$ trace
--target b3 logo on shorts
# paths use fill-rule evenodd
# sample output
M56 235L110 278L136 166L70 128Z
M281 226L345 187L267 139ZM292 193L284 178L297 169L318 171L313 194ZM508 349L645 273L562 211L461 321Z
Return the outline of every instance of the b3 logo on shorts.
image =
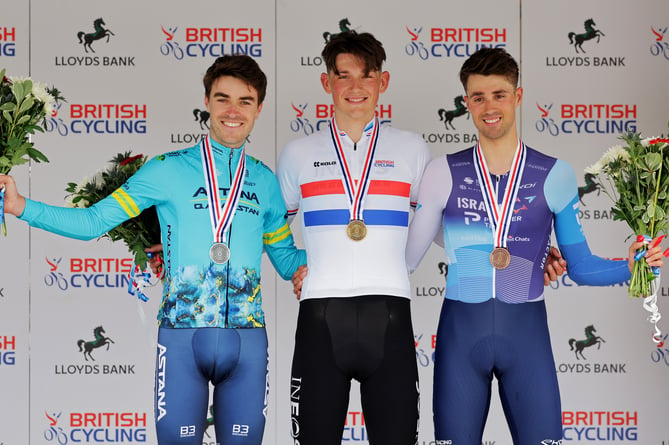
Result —
M250 426L246 425L233 424L232 429L232 435L237 436L248 436L249 431L249 427Z
M184 425L180 426L180 437L191 437L195 436L195 433L196 429L195 425L189 425L183 426Z

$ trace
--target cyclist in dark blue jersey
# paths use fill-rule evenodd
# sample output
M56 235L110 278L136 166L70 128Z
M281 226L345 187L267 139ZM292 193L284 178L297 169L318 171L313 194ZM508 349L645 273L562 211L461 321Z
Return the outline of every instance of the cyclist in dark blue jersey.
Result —
M436 440L439 444L477 445L481 443L490 401L492 379L497 377L502 404L514 444L562 444L561 409L556 371L550 342L544 298L544 266L549 250L552 230L567 261L570 278L579 284L602 285L625 282L629 279L635 251L643 246L641 242L632 243L628 261L605 260L590 253L579 220L577 184L573 170L567 163L525 146L519 139L514 115L524 92L518 86L519 66L503 48L481 48L465 62L460 73L468 108L479 133L477 146L433 160L427 167L421 183L416 213L410 227L407 244L407 266L415 269L441 226L449 265L446 293L438 326L435 359L433 402ZM647 250L646 259L651 266L662 266L661 246Z
M245 143L262 108L267 82L264 73L250 56L221 56L209 68L204 76L205 104L210 116L210 133L199 145L157 156L148 162L120 188L90 208L74 209L51 206L19 196L12 177L0 175L0 186L6 186L5 210L34 226L66 236L81 239L93 239L151 206L155 206L160 221L165 257L166 278L159 315L155 399L156 430L159 444L201 445L206 426L210 382L215 387L213 396L216 437L220 443L239 445L260 445L264 431L268 380L268 353L260 281L261 256L264 250L283 279L289 279L306 260L304 251L296 249L287 222L287 213L276 177L266 165L245 153Z

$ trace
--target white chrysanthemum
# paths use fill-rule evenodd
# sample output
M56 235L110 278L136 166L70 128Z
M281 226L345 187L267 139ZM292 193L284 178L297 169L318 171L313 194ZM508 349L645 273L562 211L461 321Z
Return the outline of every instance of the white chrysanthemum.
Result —
M587 174L592 174L596 176L602 173L603 168L602 164L599 161L594 164L585 168L584 171Z
M628 161L630 158L629 152L621 145L617 145L610 148L606 151L602 157L599 162L603 166L607 166L611 163L618 160Z
M31 92L34 97L41 102L46 103L54 99L52 97L48 92L46 84L39 82L33 82L33 87Z

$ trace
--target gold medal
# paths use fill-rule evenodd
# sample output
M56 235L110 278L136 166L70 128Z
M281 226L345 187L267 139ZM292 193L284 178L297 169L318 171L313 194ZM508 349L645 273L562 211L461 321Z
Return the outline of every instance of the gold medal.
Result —
M354 241L359 241L365 238L367 233L367 229L364 221L360 220L351 220L347 226L347 234L350 239Z
M492 265L495 269L501 270L507 268L510 263L511 257L508 248L499 247L495 247L492 251L490 255L490 261Z

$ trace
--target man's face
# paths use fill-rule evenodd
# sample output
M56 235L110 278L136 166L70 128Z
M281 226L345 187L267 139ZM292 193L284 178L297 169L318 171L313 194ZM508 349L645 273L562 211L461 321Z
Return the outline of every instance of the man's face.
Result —
M516 134L516 124L515 120L516 110L522 100L522 88L515 88L505 77L498 75L471 75L467 80L466 102L474 123L480 134L480 139L497 140L511 133Z
M229 148L238 148L243 145L262 109L262 104L258 104L258 95L256 90L238 78L227 76L222 76L215 80L212 85L209 97L205 97L205 105L210 114L210 123L211 137L217 142Z
M335 111L338 121L354 121L367 122L374 116L380 93L385 92L389 81L389 72L370 71L365 73L365 63L357 57L350 54L339 54L336 59L337 73L331 72L321 74L321 80L323 87L327 93L332 95Z

